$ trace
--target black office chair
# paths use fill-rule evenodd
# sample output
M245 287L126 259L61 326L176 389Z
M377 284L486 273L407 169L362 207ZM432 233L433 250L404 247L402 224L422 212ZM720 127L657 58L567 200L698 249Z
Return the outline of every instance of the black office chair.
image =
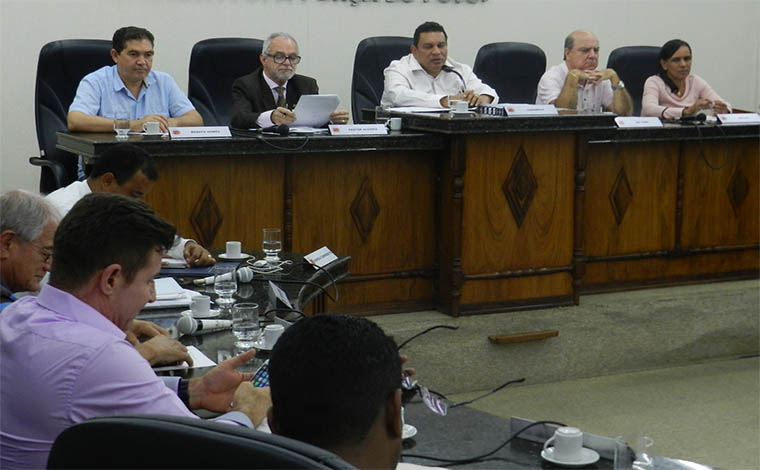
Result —
M624 83L633 100L634 108L633 114L637 116L640 115L642 104L643 89L646 79L651 76L656 74L658 70L660 47L652 46L627 46L614 49L609 55L607 63L607 68L611 68L615 70L620 78Z
M350 469L354 468L335 454L308 444L284 437L265 433L237 425L190 418L159 415L127 415L92 419L75 425L65 430L56 438L49 456L47 467L51 469L149 469L244 469Z
M262 51L263 41L258 39L242 38L213 38L200 41L194 45L191 54L189 69L188 97L204 120L204 125L211 126L228 126L230 122L232 106L232 98L231 91L234 80L253 71L260 66L259 57Z
M35 91L35 109L36 129L40 156L29 158L31 164L42 167L40 189L41 193L48 193L75 180L76 176L77 157L71 153L56 149L56 132L67 132L67 119L68 109L74 98L80 81L87 74L106 65L114 65L110 53L112 41L104 40L73 39L55 41L45 44L41 49L38 62Z
M546 69L546 57L542 49L533 44L518 42L501 42L484 45L479 49L474 64L473 71L482 81L495 89L499 96L499 101L503 103L535 103L538 82Z
M361 109L374 109L380 102L384 87L384 79L383 70L389 65L392 60L399 59L410 52L410 47L413 39L408 37L381 36L362 39L357 46L355 55L351 88L352 110L353 121L357 123L362 122L361 115Z

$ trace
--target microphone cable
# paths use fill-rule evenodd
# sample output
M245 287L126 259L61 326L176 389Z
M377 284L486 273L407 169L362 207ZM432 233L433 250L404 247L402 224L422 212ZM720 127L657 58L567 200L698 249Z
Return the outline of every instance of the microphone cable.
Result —
M280 146L272 142L267 138L261 135L261 131L253 131L245 129L230 128L231 134L237 137L250 138L254 138L277 150L288 151L295 151L304 149L309 142L311 136L307 135L305 136L304 141L293 147ZM282 131L277 132L283 137L288 137L282 135ZM280 125L279 128L283 126L288 127L285 125Z
M462 75L452 67L444 64L442 67L442 71L453 73L457 75L462 83L462 90L459 92L465 92L466 90L466 83Z

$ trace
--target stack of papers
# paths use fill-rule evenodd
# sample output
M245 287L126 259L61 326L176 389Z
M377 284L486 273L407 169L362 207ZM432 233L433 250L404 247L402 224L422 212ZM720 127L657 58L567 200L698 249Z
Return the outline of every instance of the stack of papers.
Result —
M168 277L168 278L155 279L156 301L147 303L142 309L155 309L168 308L189 307L192 297L202 295L198 292L182 288L175 279Z

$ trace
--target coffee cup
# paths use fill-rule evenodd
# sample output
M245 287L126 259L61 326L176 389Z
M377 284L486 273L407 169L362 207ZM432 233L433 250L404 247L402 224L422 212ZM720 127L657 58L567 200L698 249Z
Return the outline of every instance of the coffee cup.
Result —
M205 295L192 297L190 306L193 316L204 316L208 314L210 310L210 297Z
M226 241L226 257L231 258L241 258L241 241Z
M144 132L151 135L160 134L161 132L159 123L154 121L150 121L152 122L145 122L142 127L143 127Z
M389 119L389 126L391 131L400 131L402 127L402 119L399 117L394 117Z
M555 431L554 435L544 443L544 451L553 443L553 459L560 462L574 462L578 461L582 458L583 438L583 433L580 429L573 427L560 427Z
M468 102L463 100L462 100L455 102L454 111L456 113L467 113L469 110L468 106Z
M263 339L263 344L264 348L268 349L272 349L277 341L284 331L284 327L279 324L272 324L266 326L262 335Z

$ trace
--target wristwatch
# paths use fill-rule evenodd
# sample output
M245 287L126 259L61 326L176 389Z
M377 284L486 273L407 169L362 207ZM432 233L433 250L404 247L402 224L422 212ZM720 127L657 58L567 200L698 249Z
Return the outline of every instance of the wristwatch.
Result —
M625 85L623 81L621 80L619 80L618 84L614 86L612 86L613 91L617 91L625 88Z

